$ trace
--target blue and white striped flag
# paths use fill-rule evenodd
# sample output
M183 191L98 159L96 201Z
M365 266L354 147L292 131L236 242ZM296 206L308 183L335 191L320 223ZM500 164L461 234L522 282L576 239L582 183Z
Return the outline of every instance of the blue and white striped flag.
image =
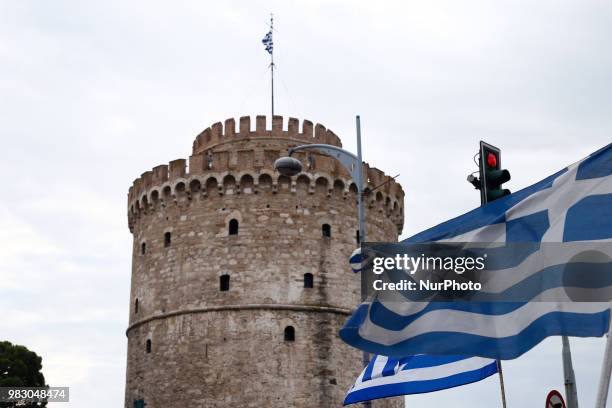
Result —
M355 273L361 272L363 269L368 268L371 264L373 260L373 255L371 252L367 251L362 252L362 248L361 247L354 250L349 259L349 261L352 271Z
M495 271L505 277L511 276L515 286L499 290L514 289L529 285L534 279L544 283L539 293L530 293L531 298L515 302L417 302L389 300L377 296L370 302L363 303L351 317L340 332L342 339L351 345L372 353L398 357L422 354L449 355L466 355L502 359L517 358L547 337L559 335L589 337L603 336L608 331L610 316L609 302L574 302L560 297L574 290L584 291L610 289L609 278L589 281L587 286L582 286L581 278L568 281L558 278L558 268L581 267L603 270L606 277L612 277L612 150L612 143L582 160L531 186L420 233L403 242L407 243L441 241L484 243L557 242L576 246L581 241L590 241L599 244L601 259L589 258L577 262L569 255L558 257L546 257L540 249L528 255L519 265ZM543 298L555 298L559 297L559 301L538 301Z
M264 45L267 52L271 54L272 54L273 48L273 37L272 30L270 30L265 36L262 40L263 45Z
M354 273L359 273L362 269L362 261L361 248L357 248L351 255L349 259L349 261L351 268Z
M477 357L443 356L418 355L399 359L395 359L383 356L375 356L363 371L345 397L344 405L376 399L396 396L431 392L463 385L479 381L498 372L496 360Z

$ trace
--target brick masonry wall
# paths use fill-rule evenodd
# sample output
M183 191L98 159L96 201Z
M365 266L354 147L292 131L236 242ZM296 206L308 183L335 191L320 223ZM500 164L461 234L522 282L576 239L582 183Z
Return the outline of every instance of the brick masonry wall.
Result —
M360 372L361 354L340 340L338 332L352 310L359 302L359 277L350 271L347 258L356 246L357 212L355 189L345 171L325 156L300 155L306 172L291 179L280 177L272 170L273 159L285 154L288 147L303 143L280 133L278 138L256 133L215 143L199 136L197 159L191 159L188 173L184 162L174 161L166 168L159 166L136 181L128 197L128 219L134 237L125 405L131 408L135 399L144 398L148 408L175 407L340 407L345 393ZM403 222L403 192L398 184L391 182L367 198L367 240L395 241ZM366 165L370 188L386 177L383 173ZM401 407L401 399L378 401L374 407ZM284 328L295 327L295 342L284 341ZM229 291L220 291L220 275L230 275ZM238 235L229 235L229 224L232 219L238 220ZM304 288L304 276L307 272L313 275L313 288ZM323 237L322 224L331 225L331 237ZM165 233L171 233L171 243L165 245ZM151 353L146 352L147 339L151 341Z

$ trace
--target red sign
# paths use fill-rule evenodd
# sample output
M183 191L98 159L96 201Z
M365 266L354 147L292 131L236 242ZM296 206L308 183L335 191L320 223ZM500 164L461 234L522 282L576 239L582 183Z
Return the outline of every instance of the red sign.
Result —
M557 391L555 390L551 390L553 391L550 391L546 399L546 403L545 408L566 408L566 405L561 394Z

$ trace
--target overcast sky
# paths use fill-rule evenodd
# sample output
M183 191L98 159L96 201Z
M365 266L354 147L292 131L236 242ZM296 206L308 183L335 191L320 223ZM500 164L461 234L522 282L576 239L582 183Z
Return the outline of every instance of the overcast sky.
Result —
M404 238L473 208L480 198L464 178L476 169L472 160L481 138L503 148L503 165L513 173L509 187L515 191L547 176L610 142L612 127L612 4L604 1L308 1L288 2L262 1L47 1L5 0L0 2L0 169L5 180L0 207L0 339L25 345L43 356L44 373L50 385L71 387L71 407L109 408L123 405L130 275L131 239L126 220L126 193L134 178L154 166L189 155L194 136L211 124L226 118L269 113L268 55L261 44L270 12L275 12L275 58L278 70L276 102L278 114L317 121L336 131L348 149L354 150L354 115L362 115L364 156L369 163L399 177L406 193ZM504 365L509 408L541 406L549 389L563 389L560 338L551 338L520 358ZM452 390L408 398L407 407L451 406L462 408L488 408L500 405L497 376L482 382ZM604 344L604 339L572 339L580 406L593 407Z

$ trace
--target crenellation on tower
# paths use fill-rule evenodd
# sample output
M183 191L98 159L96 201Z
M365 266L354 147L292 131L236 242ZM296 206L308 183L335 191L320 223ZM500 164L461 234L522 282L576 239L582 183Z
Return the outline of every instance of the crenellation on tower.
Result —
M253 136L268 136L272 135L270 131L266 130L266 116L262 115L257 115L256 118L256 128Z
M192 155L153 168L134 181L128 192L128 225L134 237L128 339L126 407L131 407L135 399L143 398L149 408L193 406L211 408L231 407L310 408L340 407L345 392L360 371L360 352L343 343L336 334L359 300L359 281L350 271L346 260L357 245L357 189L346 169L334 158L312 151L297 151L294 156L303 162L303 171L293 177L279 176L272 164L294 146L307 143L323 143L341 146L339 137L322 125L289 117L285 125L283 116L274 116L268 129L265 116L256 116L253 130L248 115L236 120L231 118L205 129L194 139ZM366 220L369 240L396 241L403 225L403 188L382 171L363 162L367 189L381 186L366 196ZM374 403L375 408L402 406L397 399ZM284 334L289 326L293 330L289 340ZM199 390L186 395L184 390Z
M210 149L221 143L233 142L240 139L261 138L268 138L292 140L301 144L306 143L316 143L329 144L341 147L341 140L337 135L320 124L314 125L312 121L304 119L300 130L300 121L295 118L288 118L287 130L284 130L284 117L275 115L272 119L271 128L267 128L267 117L259 114L255 119L255 129L251 131L251 116L243 116L239 118L239 129L236 134L236 121L232 118L226 119L224 123L218 122L203 130L194 140L192 149L194 154Z
M297 135L299 131L299 120L295 118L289 118L288 121L288 127L287 134L288 138L297 138Z
M280 137L282 136L283 128L283 118L282 116L274 115L272 119L272 136L276 137Z
M248 137L251 131L250 128L250 116L243 116L239 118L240 122L240 131L238 135L236 136L239 136Z

